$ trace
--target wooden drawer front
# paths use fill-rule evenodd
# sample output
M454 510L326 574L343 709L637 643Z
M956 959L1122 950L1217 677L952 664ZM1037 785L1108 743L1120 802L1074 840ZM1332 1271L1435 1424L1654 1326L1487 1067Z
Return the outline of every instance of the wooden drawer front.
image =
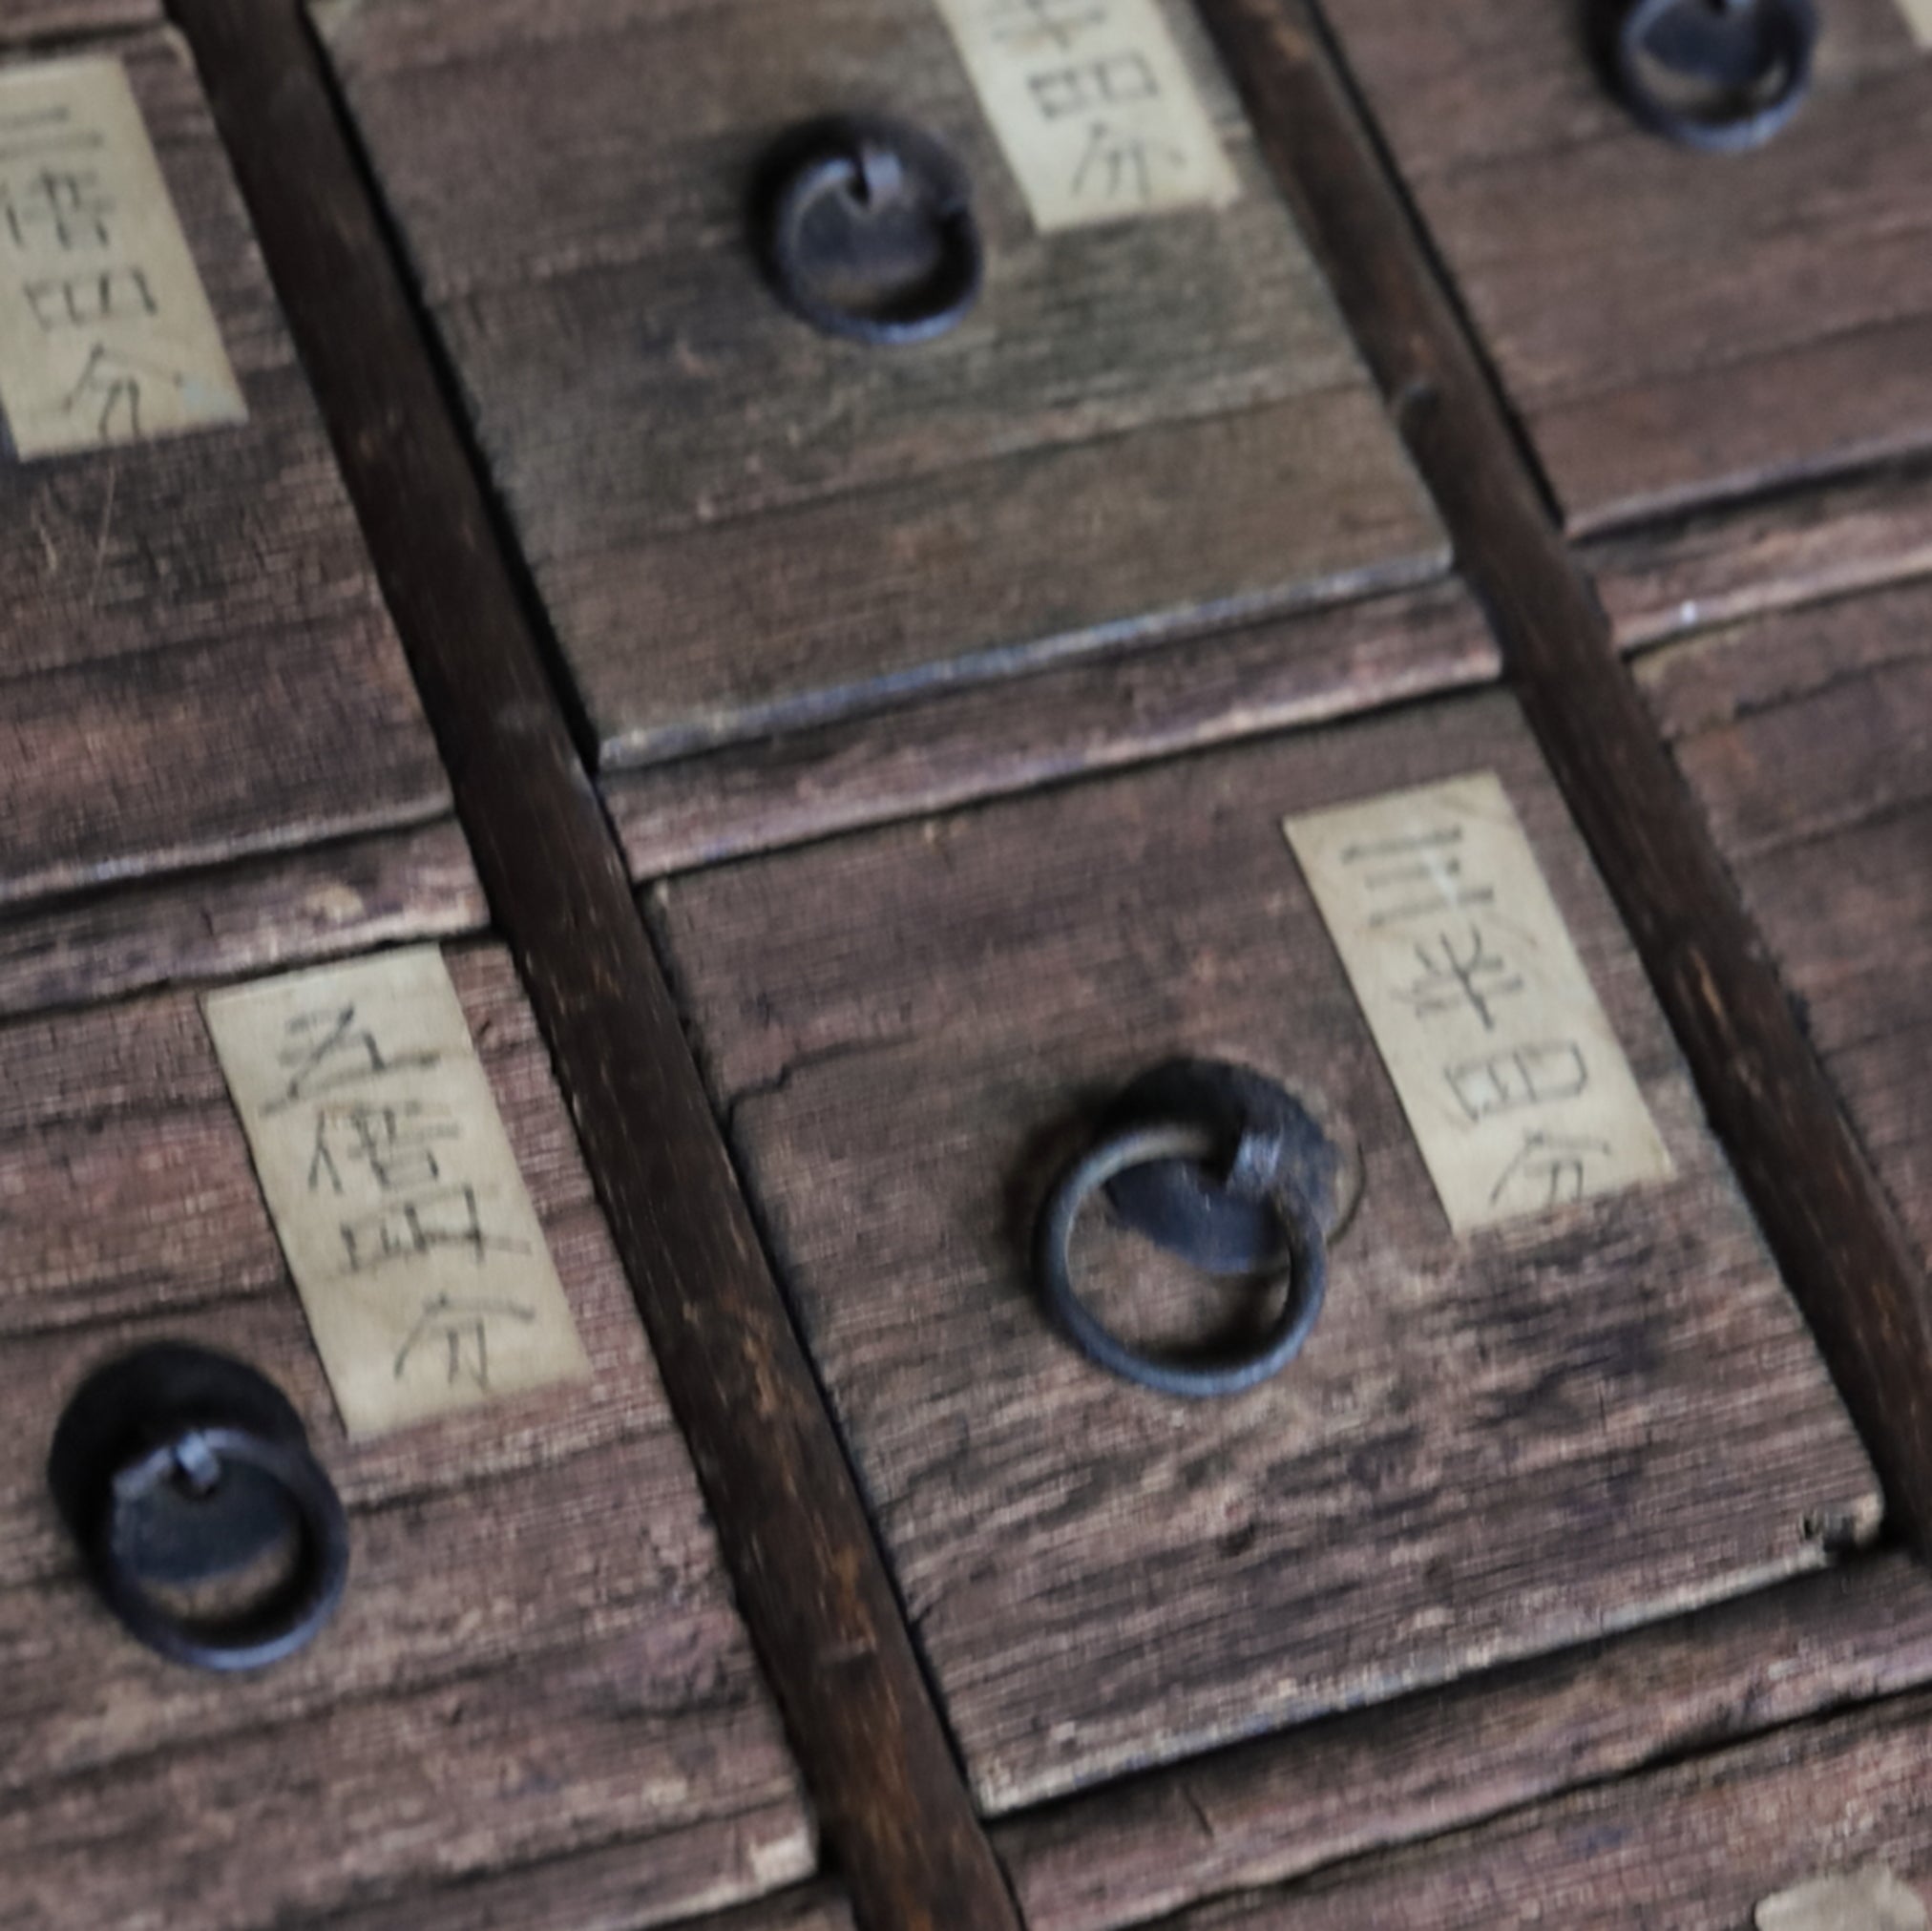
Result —
M0 458L0 817L8 828L0 869L0 905L313 841L421 823L448 812L448 790L311 396L286 334L199 86L179 42L158 33L88 45L122 57L250 413L247 424L28 462Z
M195 998L179 993L0 1030L0 1853L11 1924L234 1930L318 1919L359 1927L638 1927L693 1916L804 1878L812 1868L812 1836L776 1719L728 1597L694 1480L529 1013L502 952L472 947L449 955L461 997L596 1372L594 1379L351 1445L339 1425ZM336 1621L292 1660L248 1677L216 1678L164 1663L127 1639L94 1600L50 1502L43 1470L55 1417L94 1365L158 1337L198 1341L247 1359L288 1391L350 1513L354 1559Z
M9 0L4 16L0 18L0 44L27 44L65 35L158 25L166 15L162 0Z
M1932 1910L1932 1809L1925 1802L1925 1767L1932 1749L1932 1699L1922 1693L1838 1720L1774 1733L1746 1746L1519 1814L1501 1824L1363 1865L1350 1874L1291 1892L1254 1895L1184 1913L1166 1921L1177 1931L1479 1931L1559 1922L1574 1931L1629 1931L1667 1924L1674 1931L1746 1931L1760 1902L1818 1879L1886 1865L1905 1891Z
M586 0L563 12L530 0L323 0L316 11L607 761L644 759L1063 653L1217 622L1433 572L1443 560L1438 529L1191 14L1165 5L1238 172L1234 205L1038 235L933 0L774 1L696 10L664 0ZM970 167L988 256L985 293L963 326L925 346L880 348L831 339L792 318L764 286L747 236L747 189L772 142L799 121L853 107L886 108L938 134Z
M1932 1271L1932 587L1920 585L1769 618L1690 640L1640 660L1639 673L1661 726L1668 734L1873 1162Z
M1820 1562L1822 1542L1870 1527L1877 1501L1862 1455L1716 1148L1634 957L1511 700L1455 700L744 865L659 887L653 904L748 1176L984 1804L1000 1811L1229 1738L1588 1636ZM1485 769L1504 785L1675 1163L1674 1180L1455 1239L1280 827L1283 816ZM1363 1199L1333 1254L1328 1307L1302 1360L1240 1399L1186 1405L1137 1391L1090 1366L1045 1326L1025 1276L1026 1231L1071 1115L1144 1065L1181 1052L1226 1053L1323 1094L1360 1148ZM1108 1261L1150 1304L1173 1283L1113 1235Z
M1845 0L1824 7L1816 92L1791 125L1758 152L1719 157L1682 149L1640 128L1601 80L1586 36L1603 9L1505 0L1418 10L1402 0L1322 0L1483 342L1533 439L1573 529L1587 528L1932 445L1932 261L1918 215L1932 147L1932 64L1914 44L1897 0Z

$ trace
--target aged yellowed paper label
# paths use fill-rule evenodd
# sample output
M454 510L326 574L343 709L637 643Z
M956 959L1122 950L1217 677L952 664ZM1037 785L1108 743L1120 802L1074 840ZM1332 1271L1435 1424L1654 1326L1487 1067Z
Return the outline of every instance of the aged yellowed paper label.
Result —
M1758 1905L1754 1919L1756 1931L1930 1931L1927 1909L1922 1899L1880 1864L1851 1874L1821 1879L1776 1895Z
M588 1375L590 1367L441 953L427 945L208 996L204 1015L320 1354L349 1434L361 1438L518 1391Z
M1051 232L1192 206L1224 206L1238 198L1239 182L1157 0L938 0L989 120L1022 190L1037 228Z
M1670 1175L1672 1164L1500 781L1487 772L1288 819L1285 827L1402 1103L1452 1227L1460 1231L1537 1213Z
M116 58L89 57L0 69L0 402L15 454L32 458L138 441L246 419L246 408L126 75Z
M1915 39L1922 48L1932 50L1932 0L1900 0L1900 10Z

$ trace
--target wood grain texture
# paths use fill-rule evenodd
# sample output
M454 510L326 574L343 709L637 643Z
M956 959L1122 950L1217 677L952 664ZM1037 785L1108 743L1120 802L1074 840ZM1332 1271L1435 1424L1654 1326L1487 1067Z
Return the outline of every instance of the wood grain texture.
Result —
M211 871L140 882L69 901L29 908L0 923L0 1015L106 999L178 980L262 973L410 938L450 937L484 925L486 910L466 846L452 818L413 829L326 844L284 856L239 862Z
M1932 1584L1909 1559L1890 1555L1733 1601L1683 1619L1216 1754L1011 1820L995 1833L1033 1931L1128 1931L1216 1896L1284 1882L1345 1861L1472 1826L1570 1788L1610 1779L1830 1711L1896 1694L1932 1680Z
M316 13L607 762L646 759L883 701L897 690L1435 573L1444 560L1440 535L1191 18L1172 10L1243 181L1235 206L1045 236L1035 234L937 10L861 0L813 12L772 0L718 9L604 0L571 8L322 0ZM793 122L877 101L943 136L970 166L990 262L986 292L966 325L934 344L885 352L814 334L768 295L746 237L745 199L765 151Z
M295 0L177 0L328 414L377 565L448 758L460 818L562 1078L614 1237L696 1465L746 1624L779 1698L828 1849L864 1931L1018 1931L1014 1905L950 1750L837 1439L724 1155L672 999L634 906L620 854L572 741L481 491Z
M1418 12L1400 0L1324 0L1323 6L1482 342L1530 434L1572 528L1582 530L1811 475L1932 444L1932 251L1926 247L1921 187L1932 151L1932 75L1893 0L1850 0L1830 10L1813 98L1780 137L1745 158L1715 158L1682 150L1641 130L1605 90L1587 45L1588 7L1512 0Z
M1460 564L1494 622L1523 707L1618 905L1689 1060L1712 1121L1874 1458L1900 1525L1921 1549L1932 1548L1932 1316L1922 1266L1802 1032L1764 947L1616 649L1592 586L1559 534L1494 387L1419 245L1411 215L1354 107L1321 27L1303 0L1203 0L1208 17L1245 90L1267 149L1316 247L1454 536Z
M1619 644L1629 649L1756 615L1932 574L1932 477L1889 475L1809 490L1751 505L1732 507L1593 540L1583 551Z
M475 1885L451 1886L401 1908L380 1905L328 1918L326 1931L521 1931L534 1905L577 1931L634 1931L640 1896L647 1896L651 1881L636 1845L620 1845ZM822 1883L698 1920L681 1921L676 1931L854 1931L854 1920L843 1896Z
M1932 1907L1932 1811L1924 1802L1926 1751L1932 1740L1932 1698L1921 1693L1816 1726L1802 1726L1651 1775L1598 1789L1291 1891L1234 1899L1176 1917L1173 1931L1489 1931L1548 1924L1553 1909L1568 1931L1622 1931L1667 1924L1676 1931L1744 1931L1760 1900L1815 1877L1882 1861Z
M0 46L44 44L48 51L77 36L155 25L163 18L162 0L10 0L0 18Z
M446 815L450 794L346 500L184 49L159 32L112 43L126 64L252 414L245 427L0 469L0 598L10 617L0 647L0 813L10 829L0 871L0 905Z
M1638 967L1513 705L1502 698L1446 703L706 873L658 888L653 903L747 1172L982 1801L998 1812L1209 1746L1645 1620L1804 1567L1873 1524L1877 1498L1841 1410L1712 1144ZM1675 1181L1460 1242L1451 1237L1397 1103L1279 829L1283 815L1488 767L1502 775L1679 1168ZM1318 1336L1292 1372L1243 1399L1195 1407L1135 1392L1087 1365L1046 1328L1025 1280L1025 1228L1081 1109L1155 1059L1217 1048L1313 1088L1345 1119L1367 1171L1365 1203L1336 1254ZM1116 1319L1155 1319L1163 1286L1117 1236L1101 1250Z
M1641 660L1638 674L1677 756L1865 1148L1932 1275L1932 587L1919 585L1762 619L1682 642Z
M590 1387L547 1391L355 1447L341 1433L193 996L178 993L0 1029L0 1267L8 1338L0 1428L0 1719L10 1744L0 1780L0 1856L8 1871L9 1921L22 1926L195 1924L228 1931L369 1908L413 1913L424 1894L627 1846L632 1868L624 1925L657 1924L766 1891L812 1869L812 1836L771 1706L726 1593L713 1539L535 1028L506 956L492 948L452 955L452 971L598 1373ZM242 1354L290 1392L351 1512L355 1570L341 1614L322 1639L278 1669L242 1679L213 1678L166 1665L127 1640L93 1600L46 1496L41 1465L58 1410L90 1368L143 1339L190 1338ZM582 1931L566 1882L519 1885L519 1923Z
M1494 679L1501 661L1493 638L1463 590L1447 583L1098 661L1078 662L643 770L610 773L601 787L635 877L642 879L1218 743Z

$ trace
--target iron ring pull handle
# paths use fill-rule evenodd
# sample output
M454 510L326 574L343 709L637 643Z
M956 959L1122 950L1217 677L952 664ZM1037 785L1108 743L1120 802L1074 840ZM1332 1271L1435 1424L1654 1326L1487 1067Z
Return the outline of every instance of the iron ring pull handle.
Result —
M344 1505L285 1396L246 1364L202 1350L165 1343L123 1358L91 1377L70 1403L55 1435L49 1472L55 1498L101 1601L134 1638L171 1661L217 1672L245 1671L277 1662L307 1645L330 1620L345 1592L349 1565L349 1538ZM207 1618L175 1609L157 1594L158 1583L201 1583L239 1573L282 1545L292 1532L294 1547L285 1571L262 1596L234 1611Z
M1617 21L1610 59L1616 85L1628 109L1644 126L1682 145L1712 153L1741 153L1766 143L1789 122L1810 94L1819 24L1811 0L1628 0ZM1703 106L1674 102L1659 90L1656 69L1710 90Z
M1204 1359L1157 1354L1133 1346L1106 1327L1082 1297L1074 1282L1071 1250L1076 1227L1092 1198L1124 1174L1174 1163L1205 1167L1227 1154L1225 1138L1206 1124L1175 1120L1125 1124L1106 1133L1064 1171L1045 1205L1037 1228L1035 1262L1039 1287L1049 1312L1064 1333L1096 1364L1131 1382L1166 1395L1190 1398L1225 1397L1251 1389L1279 1373L1300 1353L1320 1315L1327 1286L1327 1240L1317 1214L1285 1171L1278 1171L1266 1182L1266 1196L1279 1220L1289 1286L1283 1307L1251 1347Z
M917 127L882 115L844 115L809 123L787 136L766 162L757 199L758 244L771 286L788 308L823 332L872 345L902 346L928 341L954 328L973 307L984 281L984 256L968 175L948 150Z

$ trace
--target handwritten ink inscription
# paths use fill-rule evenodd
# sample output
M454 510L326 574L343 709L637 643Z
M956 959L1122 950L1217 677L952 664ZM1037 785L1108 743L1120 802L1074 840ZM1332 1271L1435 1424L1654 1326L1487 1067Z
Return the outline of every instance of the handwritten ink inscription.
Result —
M350 1435L364 1437L494 1396L589 1374L587 1360L445 964L435 947L423 947L209 996L204 1014L317 1344Z
M137 441L246 419L246 409L124 71L113 58L83 58L0 69L0 400L15 455L31 458Z
M1670 1174L1670 1160L1499 780L1479 774L1288 820L1285 829L1383 1056L1449 1219L1458 1231L1548 1210Z
M1040 229L1050 232L1191 206L1223 206L1237 199L1239 187L1224 148L1156 0L938 0L972 79Z

